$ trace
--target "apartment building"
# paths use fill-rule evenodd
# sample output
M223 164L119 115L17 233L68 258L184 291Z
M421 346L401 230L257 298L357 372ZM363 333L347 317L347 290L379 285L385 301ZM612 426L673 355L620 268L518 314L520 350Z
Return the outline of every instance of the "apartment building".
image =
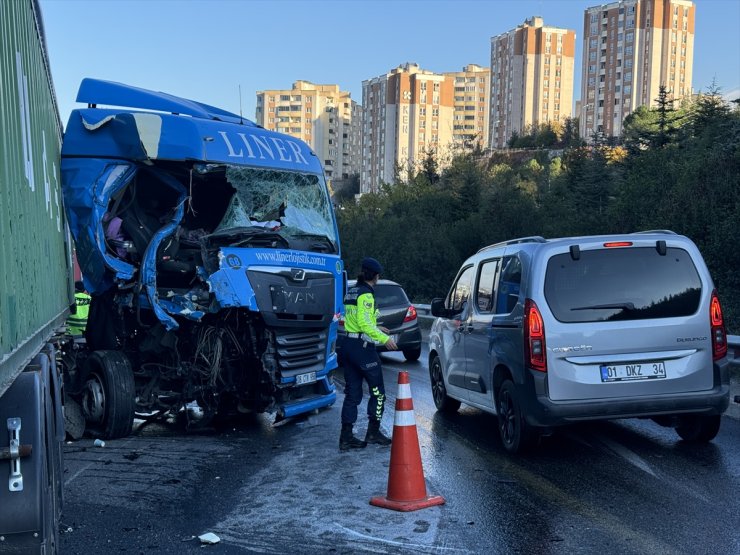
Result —
M405 63L383 75L363 81L363 100L362 169L360 183L360 193L377 191L380 184L393 182L395 169L399 167L405 177L410 168L417 167L430 149L442 155L453 143L453 118L454 108L453 81L440 74L421 69L417 63Z
M532 125L561 121L572 116L574 77L574 66L576 34L574 30L545 26L542 17L532 17L514 29L491 38L490 117L489 125L490 129L489 145L495 148L504 148L513 133L523 134Z
M677 100L692 95L692 79L695 13L694 3L688 0L623 0L589 8L584 11L583 57L580 118L581 134L587 140L595 135L616 136L621 135L624 118L641 105L655 106L661 84L665 85L670 99Z
M469 64L459 72L447 72L443 74L448 79L453 81L454 90L453 105L453 144L466 149L478 147L487 148L489 138L489 107L490 85L490 69L473 64Z
M317 85L307 81L300 80L295 82L291 90L266 90L257 92L256 122L267 129L278 131L302 139L308 143L322 162L328 179L344 179L355 173L359 173L361 150L360 152L361 106L352 100L349 92L341 91L338 85Z

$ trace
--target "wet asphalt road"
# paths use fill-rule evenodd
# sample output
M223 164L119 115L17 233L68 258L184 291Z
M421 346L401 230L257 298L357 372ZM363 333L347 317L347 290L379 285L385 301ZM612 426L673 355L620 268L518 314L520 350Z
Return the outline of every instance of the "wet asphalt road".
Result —
M376 446L345 454L337 450L341 393L337 405L321 412L275 425L263 414L214 432L187 435L178 423L141 426L130 438L110 441L101 449L87 439L65 445L65 505L60 553L335 553L528 553L740 554L740 421L724 417L719 435L713 443L701 447L680 442L674 431L647 421L634 420L573 426L544 439L538 450L523 458L506 455L497 437L495 417L465 406L452 418L435 413L424 354L420 362L406 364L400 354L383 355L389 401L382 426L391 433L398 370L409 370L420 447L429 494L445 496L446 505L403 514L370 506L369 497L386 493L390 449ZM218 545L201 546L195 536L212 531L222 539Z

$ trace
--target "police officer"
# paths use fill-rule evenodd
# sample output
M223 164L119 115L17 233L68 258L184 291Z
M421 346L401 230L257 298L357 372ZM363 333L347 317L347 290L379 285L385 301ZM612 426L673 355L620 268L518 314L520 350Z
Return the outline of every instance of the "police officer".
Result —
M67 325L69 333L74 336L80 336L84 335L87 323L91 300L90 296L86 291L82 281L75 281L75 304L71 313L67 319Z
M388 446L392 441L380 431L380 424L384 408L385 394L381 362L376 350L376 344L383 344L389 350L398 350L395 341L387 335L388 329L376 326L374 288L383 270L379 262L373 258L364 258L361 265L361 271L355 286L349 289L344 299L346 335L340 337L340 363L343 367L345 380L345 398L341 413L342 425L339 446L342 451L357 448L365 448L368 442ZM357 419L358 407L363 398L362 379L367 382L370 393L367 405L368 423L367 433L364 442L353 435L353 426Z

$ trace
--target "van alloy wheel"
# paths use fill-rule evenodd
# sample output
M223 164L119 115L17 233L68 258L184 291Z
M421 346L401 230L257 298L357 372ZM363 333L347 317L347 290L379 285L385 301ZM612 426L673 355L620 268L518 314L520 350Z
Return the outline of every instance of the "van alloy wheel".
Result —
M539 434L526 423L515 395L515 386L511 380L505 380L502 384L498 394L498 418L500 435L504 448L511 453L516 453L525 451L532 447L539 440Z
M433 397L437 410L450 413L456 412L460 408L461 402L448 396L444 382L441 362L439 356L435 356L430 366L430 373Z

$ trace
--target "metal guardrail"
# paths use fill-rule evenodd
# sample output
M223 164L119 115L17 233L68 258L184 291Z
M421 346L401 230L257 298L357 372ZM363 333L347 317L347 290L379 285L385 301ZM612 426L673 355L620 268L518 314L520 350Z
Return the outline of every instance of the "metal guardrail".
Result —
M431 304L419 304L413 303L414 306L417 312L417 317L421 320L427 320L431 321L437 318L431 315Z
M731 363L735 365L740 366L740 336L736 335L728 335L728 357Z

